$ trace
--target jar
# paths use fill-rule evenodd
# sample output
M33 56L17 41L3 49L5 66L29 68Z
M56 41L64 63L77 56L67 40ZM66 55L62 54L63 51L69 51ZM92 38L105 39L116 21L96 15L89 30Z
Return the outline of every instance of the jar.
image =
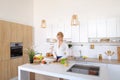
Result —
M99 61L102 61L102 54L99 54Z

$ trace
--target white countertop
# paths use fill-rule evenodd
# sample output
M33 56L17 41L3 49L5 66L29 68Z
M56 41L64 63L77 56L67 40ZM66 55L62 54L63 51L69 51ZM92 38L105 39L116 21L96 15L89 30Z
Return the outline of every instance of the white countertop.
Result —
M69 64L69 66L67 67L63 65L58 63L44 64L28 64L30 63L19 66L19 69L30 72L34 72L34 73L46 75L56 77L67 79L72 80L109 80L108 77L108 70L106 65L100 64L88 64L84 62L70 61ZM73 65L75 64L90 65L100 66L100 75L98 76L88 75L75 73L67 72L68 69Z

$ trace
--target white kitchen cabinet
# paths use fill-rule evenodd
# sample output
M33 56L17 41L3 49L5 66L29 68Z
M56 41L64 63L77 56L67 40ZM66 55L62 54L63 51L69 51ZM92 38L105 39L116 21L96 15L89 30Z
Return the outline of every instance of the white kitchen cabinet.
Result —
M72 39L72 42L79 42L79 30L80 26L72 26L71 29L71 33L72 37L71 35Z
M55 24L57 25L53 25L52 28L52 34L53 38L56 38L57 33L59 32L63 32L64 35L64 25L60 24Z
M68 40L69 39L71 39L71 26L69 25L64 25L64 38Z
M106 19L98 19L97 22L97 37L99 38L108 36L107 35L107 30Z
M108 68L110 80L120 80L120 65L118 65L108 64Z
M47 38L51 38L52 36L52 26L50 25L48 25L46 29L47 31L46 32Z
M116 23L117 21L117 35L116 33L117 36L115 37L120 37L120 17L118 17Z
M107 37L116 37L117 32L115 31L117 31L116 22L116 18L110 18L108 19L107 20Z
M97 31L97 27L96 20L89 20L88 23L88 36L89 38L93 38L97 37L97 33L96 35Z
M87 21L79 21L81 22L80 25L80 42L88 42L88 28Z

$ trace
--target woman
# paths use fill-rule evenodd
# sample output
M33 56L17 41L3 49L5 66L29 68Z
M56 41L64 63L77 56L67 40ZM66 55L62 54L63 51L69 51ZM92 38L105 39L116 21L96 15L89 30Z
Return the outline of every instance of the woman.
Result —
M64 35L63 34L62 32L58 32L57 35L57 42L54 46L54 50L53 54L54 56L57 60L58 61L59 61L63 58L67 58L68 54L67 55L68 46L63 40Z

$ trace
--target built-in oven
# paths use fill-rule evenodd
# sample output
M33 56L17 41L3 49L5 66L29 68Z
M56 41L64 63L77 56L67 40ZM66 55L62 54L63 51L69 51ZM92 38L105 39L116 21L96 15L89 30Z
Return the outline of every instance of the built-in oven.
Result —
M11 58L18 57L22 56L23 54L23 43L21 42L11 42L10 45L10 56Z

